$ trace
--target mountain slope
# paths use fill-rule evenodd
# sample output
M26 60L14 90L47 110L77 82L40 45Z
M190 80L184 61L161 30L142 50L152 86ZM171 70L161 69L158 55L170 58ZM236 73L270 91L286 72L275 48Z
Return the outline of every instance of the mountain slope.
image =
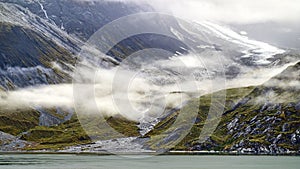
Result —
M6 1L0 2L0 35L1 39L0 50L0 94L2 99L6 98L9 91L16 90L28 87L34 88L35 86L44 85L66 83L71 83L71 75L77 58L73 55L78 53L80 49L79 46L84 43L72 34L77 34L71 30L72 29L88 34L86 38L93 32L88 32L97 30L104 22L101 20L88 31L83 30L79 30L73 25L66 25L66 29L71 29L69 30L70 35L50 19L38 16L40 14L39 9L34 9L39 2L35 1L24 1ZM89 142L90 140L81 127L75 115L71 118L75 110L56 107L51 108L41 107L32 107L16 108L12 105L7 105L0 102L0 130L13 135L17 138L26 140L34 143L33 147L37 144L42 144L39 148L59 147L81 143ZM138 131L137 124L120 117L110 117L107 122L126 135L137 135ZM94 6L88 3L82 6L76 4L72 7L74 12L77 7L81 7L83 12L91 6L95 8L100 6L108 10L107 6L98 5ZM71 16L75 20L80 18L67 11L62 14L69 20ZM63 4L65 8L67 1L48 1L47 5L54 5L56 10L55 3ZM1 147L10 140L12 146L7 146L4 150L14 150L12 139L9 139L5 142L1 143ZM102 15L101 12L94 9L94 13L98 15ZM27 144L23 144L18 148L24 149ZM110 19L106 16L100 16L104 19ZM52 11L58 14L62 11ZM73 128L73 130L69 130L65 128ZM122 3L119 8L123 8ZM86 28L84 24L81 28ZM73 10L66 8L68 10Z
M19 5L31 11L31 12L44 19L70 34L74 35L85 41L94 33L103 26L108 23L120 17L144 11L148 11L152 9L148 6L140 6L136 4L132 3L126 3L100 0L96 1L75 1L77 0L71 2L67 0L0 0L0 1Z
M50 84L71 83L71 75L77 59L76 55L81 51L81 47L87 39L101 27L117 18L141 11L152 11L146 7L128 3L96 1L82 2L75 1L71 3L65 0L0 0L0 69L0 89L8 91L22 89L30 91L37 86L42 85L51 88ZM225 70L221 67L212 65L210 71L205 67L184 67L185 73L178 72L177 61L193 59L190 47L205 60L209 63L215 62L213 56L222 56L227 78L231 80L260 68L277 68L288 62L293 61L298 55L290 57L282 50L265 43L251 40L219 25L208 22L198 23L187 23L178 21L173 18L166 19L160 15L152 20L147 19L140 29L151 27L155 30L168 33L179 38L181 42L168 37L152 34L146 34L134 36L117 43L107 54L105 60L109 68L115 68L132 54L143 49L160 48L172 53L164 56L138 58L127 64L137 72L145 68L144 77L148 77L162 86L174 83L174 79L183 79L188 75L195 74L199 82L207 77L205 73L210 74L215 78ZM290 73L296 71L299 67L288 69L286 75L278 76L263 86L227 90L229 98L227 100L226 111L217 131L205 144L198 143L197 138L203 125L210 102L210 95L202 97L203 101L197 121L191 132L175 149L180 150L207 150L207 149L244 151L243 148L247 147L256 152L261 148L265 152L285 152L289 150L296 150L298 145L299 131L294 129L298 127L298 91L297 87L298 77L293 80L286 79ZM33 143L32 147L27 149L62 148L68 145L91 143L90 139L81 128L72 108L68 109L53 106L52 108L38 107L20 109L10 109L0 104L0 130ZM108 124L128 137L139 137L138 127L144 126L151 128L152 124L139 124L119 116L107 117ZM160 123L147 136L152 137L164 130L175 121L178 111L160 119ZM97 67L106 67L90 58L99 56L91 55L84 59ZM257 128L265 129L271 135L265 139ZM280 125L284 130L274 126L267 126L271 120L276 125ZM260 100L266 96L277 98L273 100ZM155 62L154 66L149 68L142 65ZM5 98L7 93L1 91L0 97ZM110 132L104 129L103 133L109 136ZM252 118L256 125L264 127L256 127L251 123ZM13 136L7 135L8 140L12 140ZM271 85L280 84L278 89ZM132 20L131 25L139 25ZM155 148L150 141L149 147ZM112 35L106 38L114 40ZM252 131L257 134L252 138ZM275 132L268 131L268 127ZM290 87L287 90L285 83ZM189 47L184 45L189 43ZM295 99L287 101L291 98Z
M79 51L79 46L82 42L76 38L70 36L55 26L42 19L23 7L13 4L0 2L0 34L1 38L0 55L1 60L0 63L1 86L5 89L10 89L45 84L53 84L70 82L71 80L70 72L75 63L75 59L74 54Z
M66 82L70 81L70 76L61 70L54 66L54 64L61 65L65 63L70 63L74 62L74 60L71 53L62 47L58 45L52 41L48 38L29 29L7 23L2 22L0 25L0 36L1 40L0 45L0 57L1 61L0 66L0 85L7 89L11 89L15 87L23 87L42 84L54 84Z
M287 153L291 151L300 152L300 103L299 92L300 62L295 65L290 67L280 74L270 80L261 86L256 87L232 89L227 90L227 95L226 110L223 115L222 119L213 135L203 143L199 143L199 137L206 118L210 102L210 95L204 96L200 98L201 104L196 122L188 135L184 138L182 142L175 147L174 150L198 150L237 151L243 153L261 153L274 154ZM175 113L170 116L162 120L147 136L155 139L155 135L159 134L166 130L174 121L179 114ZM153 141L149 140L150 147L155 148Z

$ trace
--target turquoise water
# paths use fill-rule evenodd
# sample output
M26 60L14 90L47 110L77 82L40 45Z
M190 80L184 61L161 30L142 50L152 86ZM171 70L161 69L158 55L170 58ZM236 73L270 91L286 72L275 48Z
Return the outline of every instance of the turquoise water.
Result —
M265 156L193 156L189 155L183 156L158 156L138 159L136 158L130 158L114 156L101 156L67 155L14 155L8 154L10 155L0 155L0 168L7 169L83 169L154 169L216 169L220 168L225 169L300 169L300 157L287 157Z

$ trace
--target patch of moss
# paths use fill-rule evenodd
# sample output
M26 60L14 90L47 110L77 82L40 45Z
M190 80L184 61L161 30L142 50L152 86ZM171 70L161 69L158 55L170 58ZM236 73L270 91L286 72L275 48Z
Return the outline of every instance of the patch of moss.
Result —
M212 98L214 95L218 95L218 92L213 94L209 94L201 97L193 102L193 101L189 102L183 109L188 112L192 110L187 109L190 107L195 107L200 101L200 104L197 117L196 122L191 129L187 135L183 138L181 142L176 145L175 150L185 150L189 147L193 145L198 143L199 137L211 106ZM176 129L168 128L173 125L181 111L177 111L163 119L159 124L155 126L154 130L153 130L145 136L150 138L149 144L151 148L156 149L158 148L156 144L158 140L163 140L166 135L161 135L168 130L173 131ZM231 110L236 103L253 91L254 87L246 87L244 88L230 89L226 90L226 97L225 110ZM227 135L226 124L234 115L234 112L227 115L223 117L221 122L216 131L210 138L217 144L221 145L228 141L229 136ZM211 120L212 124L216 119L212 118ZM224 91L219 91L222 92Z
M78 145L83 144L92 143L93 141L86 133L86 131L82 128L80 123L75 114L70 120L57 126L49 127L43 127L39 126L32 129L27 133L22 136L22 138L28 141L35 142L38 144L33 147L28 147L27 150L34 150L49 149L53 150L62 149L68 146ZM112 117L107 118L107 123L116 130L126 136L139 136L138 128L136 123L125 119L120 116ZM101 131L105 133L107 131ZM111 136L114 138L117 136ZM102 129L105 130L107 129Z
M91 139L87 136L84 130L82 129L80 124L75 115L74 117L73 115L72 119L62 124L57 126L47 127L38 126L28 131L28 133L24 134L21 138L28 141L35 142L37 143L37 145L33 147L28 147L27 150L53 149L55 150L58 149L63 148L67 146L81 144L90 143Z
M27 109L29 110L21 110L15 109L17 110L12 110L0 109L0 130L6 133L8 133L16 136L17 135L32 128L39 125L39 112L36 112L38 111Z

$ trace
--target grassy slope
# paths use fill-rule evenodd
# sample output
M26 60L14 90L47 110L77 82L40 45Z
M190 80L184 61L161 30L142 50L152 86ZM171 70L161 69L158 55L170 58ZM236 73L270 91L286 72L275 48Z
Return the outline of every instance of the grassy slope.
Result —
M224 115L213 135L203 143L199 143L199 136L202 130L211 102L211 95L207 95L200 98L201 99L197 121L193 126L189 133L174 149L177 150L236 150L239 148L250 148L262 146L267 147L276 144L278 147L296 151L300 149L300 145L291 143L291 138L293 133L300 129L300 111L295 109L295 105L300 101L299 94L299 89L291 87L287 88L278 87L278 80L285 84L293 80L299 81L300 73L300 62L297 65L290 67L285 71L272 79L264 85L255 88L251 87L245 88L231 89L227 90L227 96ZM157 146L156 140L163 140L166 135L157 135L163 133L168 130L173 131L177 129L175 128L168 129L175 121L179 112L176 112L166 118L157 125L154 130L146 136L150 137L149 146L155 150ZM236 103L243 98L251 99L249 101L234 109L233 108ZM271 96L272 101L268 100L260 100L263 98L267 98L270 92L274 94ZM233 125L233 120L238 120L236 124L232 127L228 127L231 122ZM186 107L193 106L191 101ZM285 127L289 129L284 130Z
M14 135L19 137L24 140L36 143L36 146L27 148L31 150L48 149L57 149L72 145L91 143L92 141L81 126L75 114L69 121L67 121L59 125L50 127L40 126L38 125L39 121L39 113L33 110L25 110L7 111L0 110L0 131ZM111 117L107 119L107 123L113 128L117 131L126 136L139 136L138 128L136 122L129 121L121 117ZM101 132L105 133L112 138L119 137L111 135L105 128L101 128Z
M39 113L33 110L28 110L25 115L24 112L25 111L16 110L12 112L6 113L8 112L2 112L2 110L0 110L0 131L1 131L12 134L13 135L17 135L24 131L26 131L38 125L39 119Z
M91 143L93 142L82 127L75 114L72 119L60 125L51 127L46 127L38 126L29 130L28 134L23 135L21 138L25 140L34 142L39 143L34 147L27 148L30 150L47 149L58 149L63 148L67 146L82 144ZM129 121L121 117L111 117L107 119L107 123L117 131L127 136L138 136L139 134L136 122ZM104 127L100 130L104 133L110 134ZM111 138L115 138L119 136L114 136L110 135Z
M78 120L76 115L73 115L71 119L59 125L53 126L51 127L39 126L39 120L40 114L38 111L31 109L7 109L3 104L0 108L0 131L14 135L19 137L24 140L36 143L36 146L27 148L36 150L41 149L58 149L67 146L80 144L91 143L92 141L83 129L80 124ZM122 134L126 136L139 136L139 130L136 122L129 121L124 118L120 116L116 116L112 117L107 117L106 122L114 129ZM55 109L43 109L53 116L59 118L64 118L63 114L58 114ZM113 135L100 124L102 123L98 121L99 126L102 132L108 135L113 138L119 137ZM5 92L0 90L0 97L4 97L5 95L2 96L1 92Z
M199 136L199 135L207 117L210 107L212 94L207 95L203 96L198 100L200 100L199 112L197 116L196 122L193 126L191 130L185 138L177 145L176 149L185 149L187 148L185 144L191 143L198 140ZM151 141L148 143L150 144L152 148L156 149L155 145L152 144L156 142L156 140L162 139L166 136L161 134L174 123L178 115L179 111L178 111L169 116L158 124L151 132L147 134L147 137L151 137ZM245 96L251 92L254 88L255 87L246 87L248 88L230 89L226 90L227 96L225 108L226 106L228 108L233 106L239 99ZM195 102L190 102L184 107L194 107L193 103L194 104L199 104L199 103ZM160 135L160 138L156 138L155 139L156 135ZM171 131L177 130L175 128L170 130Z

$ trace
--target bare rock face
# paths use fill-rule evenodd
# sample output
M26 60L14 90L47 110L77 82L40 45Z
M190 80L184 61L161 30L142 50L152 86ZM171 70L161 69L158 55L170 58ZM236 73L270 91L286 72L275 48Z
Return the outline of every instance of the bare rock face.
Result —
M0 151L20 151L26 147L32 145L32 143L22 140L17 137L0 131Z

